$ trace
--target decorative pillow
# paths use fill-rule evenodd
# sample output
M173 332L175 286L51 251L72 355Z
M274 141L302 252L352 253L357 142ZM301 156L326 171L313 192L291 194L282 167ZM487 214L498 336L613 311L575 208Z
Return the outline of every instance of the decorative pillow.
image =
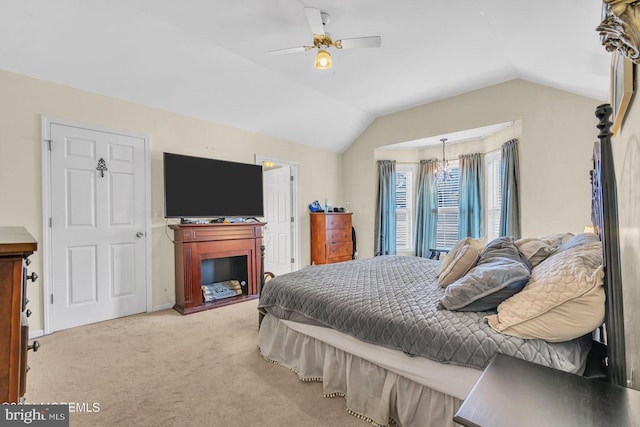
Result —
M541 236L537 238L541 240L553 247L554 250L558 248L561 245L566 242L573 237L574 237L574 233L565 232L567 233L554 233Z
M490 242L483 250L477 263L469 272L446 288L445 295L440 301L441 306L450 310L465 311L485 311L494 309L503 301L521 290L526 284L530 276L530 267L525 259L523 260L516 246L512 237L503 237Z
M534 267L545 259L554 251L554 247L545 241L538 238L524 238L516 241L515 243L519 250L527 259L533 267Z
M568 240L560 245L557 249L555 253L559 253L575 247L591 243L600 242L599 236L593 233L582 233L572 237Z
M516 245L520 251L528 260L533 268L549 256L557 252L559 247L574 237L573 233L556 233L554 234L549 234L534 238L523 238L516 241Z
M493 240L486 245L481 252L478 264L481 264L497 257L505 257L522 262L527 267L530 273L532 267L524 255L519 250L516 245L513 237L508 236L506 237L501 237Z
M599 241L575 246L551 256L534 268L528 284L521 292L498 305L498 314L485 317L491 327L497 331L509 335L532 339L541 339L551 342L567 341L589 333L604 321L604 300L602 256L602 247Z
M457 256L464 246L467 245L471 246L477 249L478 253L481 250L483 245L482 240L478 239L474 239L470 237L466 237L455 244L451 249L447 255L442 262L441 268L438 273L439 275L449 268L450 264L453 263Z
M473 267L475 266L479 258L479 250L475 247L473 245L465 244L454 254L455 258L451 259L449 255L447 256L450 260L447 264L446 268L439 274L438 279L441 286L444 287L454 282L463 276Z

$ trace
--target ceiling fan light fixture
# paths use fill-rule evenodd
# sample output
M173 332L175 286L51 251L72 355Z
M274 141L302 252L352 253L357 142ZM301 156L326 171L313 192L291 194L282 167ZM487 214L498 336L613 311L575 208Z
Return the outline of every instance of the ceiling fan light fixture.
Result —
M323 49L319 49L315 59L314 67L320 70L326 70L332 67L332 62L331 55L327 51Z

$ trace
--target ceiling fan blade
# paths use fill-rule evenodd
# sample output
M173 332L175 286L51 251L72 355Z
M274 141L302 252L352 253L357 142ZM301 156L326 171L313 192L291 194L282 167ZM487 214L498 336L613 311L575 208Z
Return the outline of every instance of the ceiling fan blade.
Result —
M274 56L295 53L304 52L309 50L313 47L309 46L298 46L300 47L296 47L280 49L268 51L268 54Z
M310 26L313 34L321 35L325 35L323 23L320 10L310 7L305 7L305 12Z
M372 36L370 37L361 37L338 40L334 42L337 48L343 49L352 48L375 48L381 46L381 36Z

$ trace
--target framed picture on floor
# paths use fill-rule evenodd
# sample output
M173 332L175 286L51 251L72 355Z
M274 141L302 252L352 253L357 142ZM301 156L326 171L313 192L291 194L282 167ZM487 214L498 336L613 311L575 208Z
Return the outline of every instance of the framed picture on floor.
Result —
M618 134L621 128L624 117L634 91L635 77L635 68L633 62L622 55L617 50L612 54L611 77L610 102L613 110L612 119L613 123L612 132L614 136Z

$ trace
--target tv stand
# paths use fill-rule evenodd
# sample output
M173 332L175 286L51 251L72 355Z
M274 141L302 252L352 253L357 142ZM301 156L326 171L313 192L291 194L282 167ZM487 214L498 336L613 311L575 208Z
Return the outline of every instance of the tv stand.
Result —
M173 224L169 226L174 232L175 278L175 286L176 302L173 308L182 314L188 314L258 298L263 278L263 270L264 248L262 240L262 227L266 224L262 222L239 223L183 224ZM203 261L223 259L242 259L242 270L246 256L246 271L239 272L244 277L217 277L216 281L235 279L246 280L247 284L247 290L245 294L204 303L202 296Z

